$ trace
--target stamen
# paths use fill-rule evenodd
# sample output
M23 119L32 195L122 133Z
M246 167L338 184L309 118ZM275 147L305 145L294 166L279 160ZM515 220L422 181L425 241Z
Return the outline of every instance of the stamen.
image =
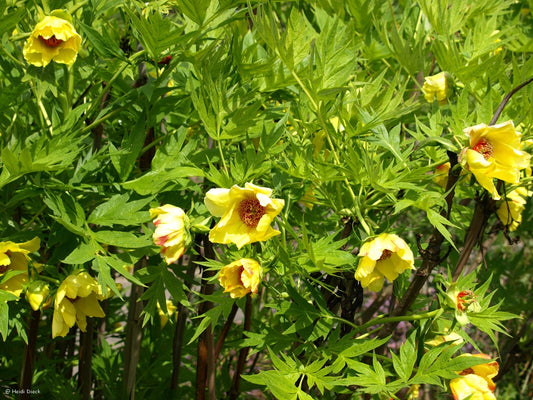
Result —
M261 218L265 213L265 207L261 206L260 202L255 198L251 199L246 199L242 201L239 206L238 211L241 221L247 226L252 228L256 228Z
M39 36L39 38L46 46L51 47L53 48L59 46L62 42L63 44L63 40L59 39L56 38L53 34L50 38L46 39L41 36Z
M391 257L393 252L390 250L386 249L384 250L383 251L381 257L377 260L380 261L385 260Z
M483 155L484 158L487 159L492 156L493 152L493 146L488 140L484 139L480 139L472 149L477 152Z

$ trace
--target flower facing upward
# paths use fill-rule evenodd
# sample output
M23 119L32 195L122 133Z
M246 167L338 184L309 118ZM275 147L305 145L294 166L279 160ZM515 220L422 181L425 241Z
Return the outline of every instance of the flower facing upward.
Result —
M414 257L412 251L404 240L394 234L383 233L373 239L366 242L362 245L358 255L361 257L354 277L361 282L362 287L367 287L373 291L379 291L383 286L385 277L391 282L407 269L414 269Z
M167 264L170 264L178 260L183 254L186 248L190 243L190 235L188 229L189 221L187 216L181 208L168 204L150 210L150 215L156 228L153 236L153 240L156 245L161 246L161 252Z
M252 259L243 258L223 267L220 271L218 279L225 292L229 292L232 298L242 297L249 293L256 294L262 278L262 269L259 263Z
M449 73L445 72L441 72L437 74L432 76L426 77L422 89L425 98L429 103L433 103L436 96L439 105L443 105L447 104L449 98L453 93L453 79Z
M520 170L529 167L530 163L530 155L520 150L520 143L521 133L515 131L512 121L508 121L501 124L490 126L483 124L477 125L463 130L470 138L469 146L462 151L460 155L461 164L469 169L481 185L490 192L494 200L499 200L500 198L492 179L496 178L511 183L518 183L520 178Z
M104 317L105 315L98 302L99 294L101 291L96 279L92 277L86 272L81 272L75 275L70 275L62 282L57 291L54 304L54 309L52 327L52 337L62 336L66 336L70 328L76 323L81 330L85 333L87 324L86 317Z
M10 271L20 272L18 274L13 276L0 284L0 289L11 293L18 297L21 293L23 289L23 285L28 282L28 254L37 250L40 245L40 240L37 236L31 240L23 243L15 243L10 241L6 242L0 242L0 282L4 275Z
M452 392L454 400L462 400L470 396L470 400L495 400L496 398L493 393L495 388L495 385L492 379L499 373L499 366L496 360L488 363L476 365L460 372L461 377L450 380L450 388ZM471 356L486 359L491 359L487 354L464 354L459 357Z
M205 197L205 205L213 216L221 218L217 225L210 231L209 238L211 242L224 244L233 243L239 248L247 244L259 241L265 241L281 233L271 227L272 220L281 212L284 205L284 200L271 198L272 190L246 182L244 189L236 185L229 189L218 188L209 190Z
M24 45L23 54L27 62L38 67L48 65L52 60L56 62L66 64L70 66L75 62L78 53L81 47L81 37L76 31L71 23L65 19L54 16L46 16L37 24Z
M506 199L501 204L497 211L497 214L500 220L505 226L509 227L509 231L514 231L522 221L522 212L525 208L526 201L526 197L530 196L532 192L528 192L525 187L520 187L507 194Z

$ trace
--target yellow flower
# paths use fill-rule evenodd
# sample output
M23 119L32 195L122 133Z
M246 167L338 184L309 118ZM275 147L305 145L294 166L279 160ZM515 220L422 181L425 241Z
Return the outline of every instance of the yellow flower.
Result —
M358 255L361 257L354 277L361 282L362 287L367 287L373 291L378 291L382 288L385 276L391 282L407 269L414 269L414 257L412 251L404 240L394 234L383 233L373 239L366 242L362 245Z
M410 387L407 393L407 400L415 400L419 398L420 392L420 384L415 384L411 386Z
M23 54L27 62L38 67L48 65L52 60L58 63L66 64L70 66L75 62L78 53L81 47L81 38L71 23L65 19L54 16L45 16L36 26L24 45Z
M162 328L167 324L169 317L170 317L174 314L177 309L177 308L173 303L171 300L167 299L166 301L166 305L167 313L163 312L163 311L158 301L157 306L157 307L160 319L161 328ZM177 313L176 316L177 318Z
M501 124L490 126L482 124L467 128L463 131L470 137L470 142L469 147L463 149L460 155L461 164L469 169L481 185L490 192L494 200L499 200L500 198L493 181L494 178L498 179L511 183L518 183L520 178L520 170L529 167L530 163L530 155L520 150L520 145L521 133L515 131L512 121L508 121Z
M247 244L259 241L265 241L281 233L271 227L272 220L281 212L284 205L284 199L271 199L272 189L261 187L247 182L244 188L235 185L230 189L218 188L209 190L205 197L205 204L212 215L216 217L222 217L216 226L210 231L209 238L211 242L224 244L233 243L239 248Z
M501 204L497 211L497 214L500 220L505 226L509 227L509 231L514 231L522 221L522 211L525 209L526 199L524 199L532 194L523 187L519 187L507 194L506 199Z
M491 362L474 366L460 372L461 377L450 380L450 386L454 399L455 400L462 400L471 395L470 400L495 400L496 398L493 393L495 389L495 385L492 379L499 373L499 364L495 361L491 361ZM485 354L480 353L475 355L469 354L464 354L459 357L470 356L486 359L490 359L491 357Z
M49 290L49 286L45 282L41 281L33 281L29 286L26 292L26 299L34 311L37 311L43 304L43 308L47 308L51 302L51 298L48 298Z
M434 337L433 339L425 342L425 344L436 347L437 346L443 343L447 343L448 342L451 344L459 344L464 342L463 338L458 334L454 332L451 332L451 333Z
M447 162L443 164L438 166L437 167L433 177L433 181L437 184L445 189L447 185L449 170L451 166L450 162Z
M0 284L0 289L11 293L18 297L21 293L23 289L23 285L28 282L28 262L29 258L28 254L38 250L40 246L40 240L37 236L31 240L23 243L15 243L10 241L6 242L0 242L0 282L4 275L10 271L16 271L20 273L8 279Z
M190 243L190 235L188 229L189 221L187 216L181 208L168 204L150 210L150 214L151 218L155 218L153 222L156 227L153 236L153 240L155 244L162 247L161 251L167 264L170 264L178 260L183 254L186 248Z
M75 275L70 275L61 283L56 294L54 305L54 310L52 328L52 337L62 336L66 336L70 328L76 323L83 333L86 331L86 317L104 317L105 315L98 302L99 286L95 278L91 277L87 272L81 272Z
M443 105L447 104L449 98L453 93L453 87L454 81L450 74L446 72L441 72L433 76L425 77L425 81L422 88L422 91L426 100L432 104L436 96L439 105Z
M262 269L259 263L252 259L243 258L223 267L220 271L218 279L225 292L229 292L232 298L243 297L249 293L256 294L262 278Z

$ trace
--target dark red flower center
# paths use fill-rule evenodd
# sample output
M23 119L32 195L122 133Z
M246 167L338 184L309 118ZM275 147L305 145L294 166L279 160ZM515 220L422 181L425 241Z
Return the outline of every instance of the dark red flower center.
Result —
M484 139L480 139L473 147L472 149L477 152L483 155L484 158L487 159L492 156L493 152L493 146L488 140Z
M261 206L260 202L255 198L251 199L246 199L242 201L239 205L238 210L239 216L242 222L247 226L252 228L256 228L261 218L265 213L265 207Z
M62 43L63 43L63 40L56 38L54 34L50 38L46 39L41 36L39 36L39 38L46 46L54 48L58 46Z
M8 266L6 265L1 265L0 268L0 274L2 274L6 272L8 268Z
M384 250L383 250L382 254L378 261L380 261L388 259L391 257L393 252L390 250L386 249Z

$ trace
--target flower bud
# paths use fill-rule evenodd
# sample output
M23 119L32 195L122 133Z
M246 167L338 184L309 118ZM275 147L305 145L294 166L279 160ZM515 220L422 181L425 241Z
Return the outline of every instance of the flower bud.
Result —
M45 309L50 305L51 301L51 297L47 299L49 292L49 286L43 281L34 281L30 283L30 284L26 292L26 298L28 302L34 311L37 311L42 305Z

